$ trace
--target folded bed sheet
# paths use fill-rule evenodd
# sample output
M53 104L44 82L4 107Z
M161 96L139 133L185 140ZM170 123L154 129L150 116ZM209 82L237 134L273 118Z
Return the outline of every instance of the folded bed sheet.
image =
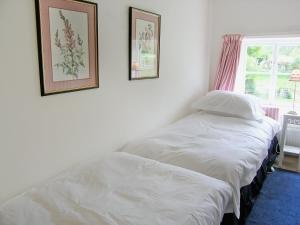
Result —
M279 131L280 127L278 123L270 118L266 117L261 121L256 121L226 116L219 115L202 111L190 115L165 128L160 129L149 135L138 140L132 141L122 148L121 151L127 152L166 163L178 166L198 172L228 182L232 188L233 196L232 202L235 214L239 219L240 213L240 188L251 183L262 163L268 153L268 148L273 138Z
M231 189L227 183L195 172L125 153L113 153L100 160L93 161L74 167L55 178L9 201L0 207L0 225L7 225L135 225L219 225L221 221L226 208L230 207Z

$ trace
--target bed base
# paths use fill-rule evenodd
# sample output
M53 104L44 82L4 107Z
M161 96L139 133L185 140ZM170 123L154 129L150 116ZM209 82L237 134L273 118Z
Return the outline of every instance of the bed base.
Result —
M271 143L271 144L268 150L268 155L264 161L263 161L262 165L258 171L256 176L253 180L251 184L248 185L241 188L241 197L240 202L241 206L240 211L240 217L238 220L236 217L233 213L229 213L224 215L221 225L244 225L246 221L246 219L250 212L259 193L263 185L263 183L268 174L271 170L271 168L280 152L279 149L278 140L276 136L275 136Z

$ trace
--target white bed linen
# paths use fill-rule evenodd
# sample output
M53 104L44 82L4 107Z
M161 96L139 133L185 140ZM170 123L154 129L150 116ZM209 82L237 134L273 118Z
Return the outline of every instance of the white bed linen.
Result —
M125 153L113 153L104 159L75 167L44 185L35 188L3 205L0 209L0 225L6 225L135 225L219 225L225 210L231 199L231 188L227 183L184 169Z
M228 182L231 186L233 190L233 200L234 212L239 219L240 212L240 188L251 183L268 152L268 148L273 138L280 128L279 124L266 116L262 122L230 117L207 113L202 111L193 114L165 128L158 130L154 133L126 145L121 151L129 152L144 157L170 164L193 170L224 181Z

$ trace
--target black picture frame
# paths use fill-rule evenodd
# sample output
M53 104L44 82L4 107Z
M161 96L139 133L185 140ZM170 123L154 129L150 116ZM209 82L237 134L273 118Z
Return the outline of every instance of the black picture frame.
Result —
M148 11L140 9L133 7L129 7L129 80L154 79L159 78L160 64L160 47L161 25L161 15ZM135 56L137 55L136 44L137 46L136 40L137 42L136 32L137 28L136 27L136 19L140 19L140 20L144 19L150 23L148 24L154 24L154 41L153 39L154 45L155 65L155 70L151 67L148 72L144 65L142 69L139 62L136 61L140 61L140 57L138 60ZM151 69L156 72L154 74L144 76L144 74L151 73ZM137 68L137 65L140 66L140 69ZM137 76L137 70L140 73ZM143 75L140 71L144 72ZM146 20L148 16L149 20Z
M49 73L49 69L44 69L49 67L49 53L46 53L49 48L49 43L44 40L46 40L45 35L50 36L47 38L51 40L51 33L49 27L44 27L41 25L46 23L44 22L51 19L47 17L45 11L45 7L51 7L53 3L49 0L35 0L36 21L37 33L37 42L38 52L39 68L41 96L45 96L50 95L71 92L85 90L90 89L99 88L99 64L98 41L98 4L93 2L82 0L60 0L59 2L65 6L60 9L65 10L73 10L71 9L67 9L64 7L77 7L76 9L81 6L84 8L89 7L93 9L91 15L88 15L88 31L90 36L90 28L92 28L92 33L93 37L92 40L93 50L91 55L90 37L88 40L87 39L89 52L88 61L90 69L90 73L86 79L70 80L58 81L54 82ZM90 16L93 16L93 20L92 25L90 23ZM81 12L79 8L79 10L74 10L76 12ZM54 83L50 86L49 83ZM69 5L73 3L73 5ZM53 73L52 76L53 79Z

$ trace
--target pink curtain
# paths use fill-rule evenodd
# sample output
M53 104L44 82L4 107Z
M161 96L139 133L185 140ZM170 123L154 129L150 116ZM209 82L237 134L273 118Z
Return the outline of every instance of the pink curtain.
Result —
M241 35L237 34L232 34L234 35L227 35L223 36L224 41L223 44L222 51L217 71L214 87L215 90L222 90L233 91L240 57L241 46L243 37Z
M265 105L264 107L263 105L264 112L265 110L265 115L277 121L278 121L279 117L279 107L270 105Z

